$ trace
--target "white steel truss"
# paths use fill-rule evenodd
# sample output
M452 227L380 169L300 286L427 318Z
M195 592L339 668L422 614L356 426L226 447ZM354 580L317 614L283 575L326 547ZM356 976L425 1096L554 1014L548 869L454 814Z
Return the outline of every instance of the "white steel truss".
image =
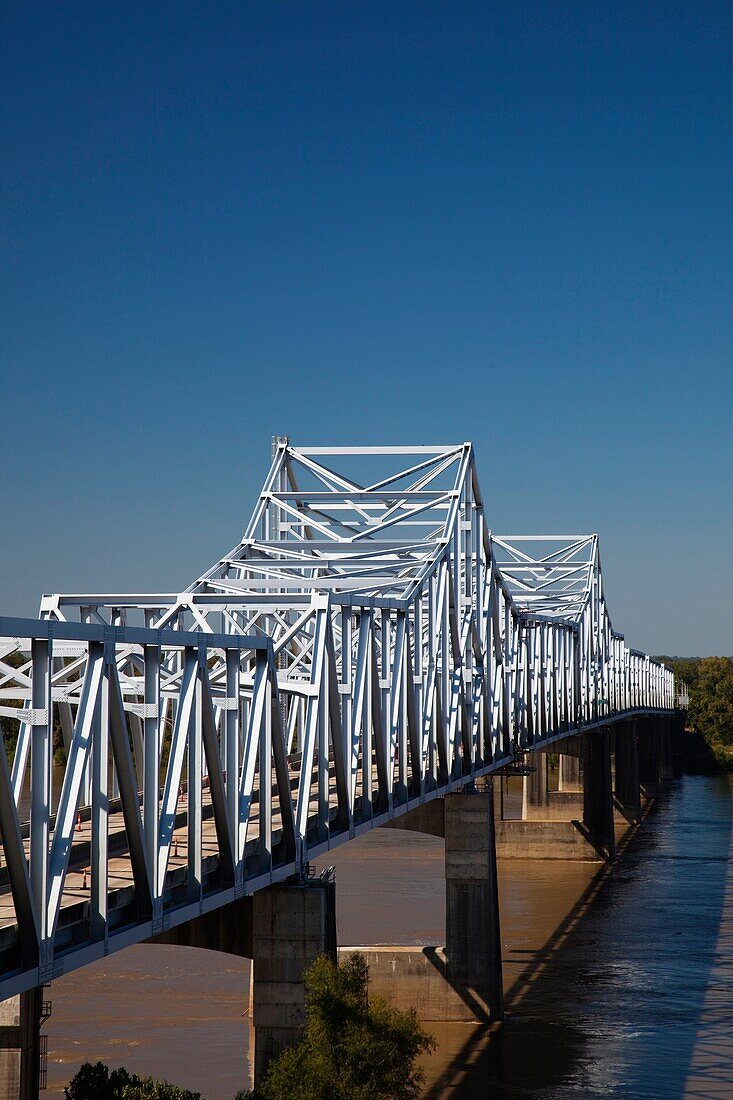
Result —
M0 920L0 998L301 870L312 856L419 804L509 763L529 749L636 714L671 712L675 705L674 677L660 662L627 647L608 617L596 536L495 536L487 528L472 446L297 449L281 438L250 522L237 546L182 593L47 596L41 602L42 621L0 619L0 715L18 720L18 737L10 768L0 753L0 826L6 858L6 921ZM54 728L65 749L57 806L52 789ZM86 906L77 863L88 820L89 892ZM127 845L112 852L115 821ZM30 828L23 824L30 766Z

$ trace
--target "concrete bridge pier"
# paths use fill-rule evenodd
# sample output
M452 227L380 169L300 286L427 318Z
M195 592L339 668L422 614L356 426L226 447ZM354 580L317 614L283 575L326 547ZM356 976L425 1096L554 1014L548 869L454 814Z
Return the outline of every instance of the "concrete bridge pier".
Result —
M591 843L600 856L609 861L615 859L616 852L611 767L611 734L608 727L600 727L583 736L583 821Z
M504 1015L501 946L493 797L493 782L489 779L484 790L469 790L447 795L444 800L446 901L446 976L448 981L472 1007L478 1019L502 1020Z
M582 824L583 813L586 802L584 765L582 773L580 759L583 754L583 735L573 734L562 741L561 765L565 776L565 790L550 790L546 778L547 751L536 751L528 755L527 762L535 770L523 779L522 819L505 819L501 813L496 820L497 854L499 858L524 859L562 859L592 861L604 858L594 845L588 827Z
M639 775L642 792L647 799L659 798L660 788L660 763L659 740L656 722L654 718L638 719L638 739Z
M434 835L445 838L446 920L446 947L407 948L373 947L361 948L370 968L370 989L401 1007L414 1007L422 1021L485 1022L503 1020L503 986L497 876L496 830L502 826L501 818L495 819L494 782L491 778L479 779L480 789L467 789L436 798L387 823L384 827Z
M576 793L582 791L580 771L580 757L561 753L559 759L558 791L563 792L571 792Z
M251 1012L255 1033L254 1085L261 1083L272 1060L301 1038L305 1020L305 990L302 974L318 955L326 953L336 959L335 884L317 881L277 885L255 893L253 901L253 962L251 992Z
M526 820L543 816L542 811L548 805L547 754L541 751L527 753L526 764L533 769L523 780L523 796L522 819Z
M635 824L639 822L641 817L641 793L639 773L639 756L637 727L634 721L617 722L615 729L615 799L617 807L628 821Z
M41 1051L41 1037L40 1033L43 989L38 987L0 1002L0 1100L37 1100L40 1086Z
M685 730L685 726L686 712L678 710L674 714L669 720L670 729L672 760L672 768L674 778L681 778L684 770L683 745L683 738Z
M661 717L656 719L659 750L659 777L661 785L668 786L674 778L671 723L669 719Z

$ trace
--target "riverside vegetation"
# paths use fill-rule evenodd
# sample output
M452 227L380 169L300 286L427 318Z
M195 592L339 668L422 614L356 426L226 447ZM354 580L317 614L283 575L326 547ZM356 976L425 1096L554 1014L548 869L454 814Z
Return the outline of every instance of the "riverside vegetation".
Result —
M64 1091L66 1100L201 1100L200 1094L174 1086L164 1081L156 1081L152 1078L142 1078L122 1068L111 1070L101 1061L94 1064L84 1063Z
M415 1063L420 1054L434 1049L435 1041L419 1024L414 1009L403 1011L393 1008L382 997L368 997L368 966L363 956L353 953L340 964L322 954L304 973L306 996L306 1024L302 1041L281 1054L272 1064L263 1082L255 1091L241 1093L237 1100L360 1100L412 1100L420 1095L423 1075Z
M714 760L709 762L727 771L733 771L733 657L675 658L663 657L664 663L674 671L676 677L686 682L689 694L689 706L686 727L708 746ZM703 753L689 752L691 770L706 771Z

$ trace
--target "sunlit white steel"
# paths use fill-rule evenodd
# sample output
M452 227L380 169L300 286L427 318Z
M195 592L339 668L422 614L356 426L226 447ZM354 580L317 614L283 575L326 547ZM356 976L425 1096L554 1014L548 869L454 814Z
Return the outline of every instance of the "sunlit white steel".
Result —
M0 621L0 713L20 717L12 768L0 763L0 824L17 920L16 966L0 978L2 996L303 869L312 855L506 764L533 747L631 715L671 712L678 702L672 673L657 661L628 647L607 614L597 535L497 536L488 529L472 445L408 448L297 448L280 438L261 493L241 541L182 593L96 594L43 596L40 623ZM75 821L82 810L91 820L91 893L86 928L71 945L57 931L67 898ZM125 821L133 913L108 886L113 862L108 841L115 813ZM61 728L67 759L58 811L53 816L50 783L55 729ZM30 765L30 852L18 810Z

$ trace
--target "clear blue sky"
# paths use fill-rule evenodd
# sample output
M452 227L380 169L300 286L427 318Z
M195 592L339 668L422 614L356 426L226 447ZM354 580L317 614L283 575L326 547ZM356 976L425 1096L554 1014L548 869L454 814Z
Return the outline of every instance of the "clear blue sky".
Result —
M599 531L611 611L630 643L661 653L733 653L733 310L733 4L729 1L470 3L65 2L5 1L0 17L2 108L2 537L0 541L0 612L34 615L41 591L178 590L237 541L266 470L272 433L288 433L298 443L475 442L491 524L498 531Z

